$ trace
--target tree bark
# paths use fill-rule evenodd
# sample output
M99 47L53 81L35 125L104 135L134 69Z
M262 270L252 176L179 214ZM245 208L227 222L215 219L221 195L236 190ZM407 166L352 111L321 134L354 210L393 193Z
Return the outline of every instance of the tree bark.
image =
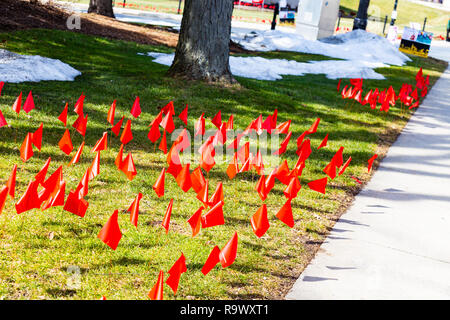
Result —
M353 30L359 29L366 30L368 17L367 11L369 6L370 0L360 0L357 15L355 19L354 20L353 26Z
M112 4L112 0L90 0L88 11L88 13L95 13L106 16L110 17L115 18L113 11Z
M174 60L168 72L171 76L197 80L203 80L209 82L215 82L229 84L236 82L231 73L229 63L229 50L231 30L231 19L233 8L233 0L186 0L181 25L180 33Z

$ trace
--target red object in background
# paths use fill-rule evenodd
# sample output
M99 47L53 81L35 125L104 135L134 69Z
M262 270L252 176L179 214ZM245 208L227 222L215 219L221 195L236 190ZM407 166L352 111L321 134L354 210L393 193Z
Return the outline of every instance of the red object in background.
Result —
M120 241L122 234L119 227L118 220L118 210L115 210L114 212L107 222L100 231L97 237L110 247L111 249L116 250L117 246Z

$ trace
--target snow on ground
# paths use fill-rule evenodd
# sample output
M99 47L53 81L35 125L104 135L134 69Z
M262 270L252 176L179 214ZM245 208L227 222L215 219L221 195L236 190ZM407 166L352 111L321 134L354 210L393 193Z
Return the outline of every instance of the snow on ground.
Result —
M294 75L301 76L305 74L325 74L329 79L348 78L357 78L362 77L366 79L384 79L384 77L373 70L373 68L387 66L381 63L353 61L337 60L314 61L303 63L291 60L281 59L268 59L260 57L240 57L230 56L230 67L233 75L262 80L277 80L282 78L282 75ZM170 66L175 55L162 53L150 52L145 55L155 58L152 62Z
M81 75L81 72L64 63L59 60L37 56L19 55L0 48L0 81L12 83L16 83L28 81L37 82L44 80L73 81L76 76Z

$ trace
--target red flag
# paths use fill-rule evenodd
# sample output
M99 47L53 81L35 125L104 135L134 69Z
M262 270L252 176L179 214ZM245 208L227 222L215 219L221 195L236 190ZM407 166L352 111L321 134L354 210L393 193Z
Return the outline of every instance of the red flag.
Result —
M331 161L338 167L341 167L343 163L343 151L344 147L341 146L340 148L333 157Z
M187 221L190 225L192 229L192 237L194 237L199 233L201 226L201 214L204 209L203 207L200 207Z
M107 149L107 132L104 132L102 138L99 139L91 151L92 152L97 152L102 151Z
M220 261L220 257L219 257L221 252L220 248L217 246L215 246L212 250L205 263L201 270L201 272L205 275L207 275Z
M224 200L223 186L223 182L219 182L214 193L211 197L209 201L210 205L213 206L219 202Z
M85 172L78 185L75 191L75 193L78 197L78 199L80 199L84 197L88 194L88 185L90 180L89 178L91 170L90 167L88 167Z
M169 165L166 171L168 173L172 175L176 180L176 178L181 170L182 169L181 162L179 155L176 149L172 147L167 156L167 161Z
M249 142L246 142L237 152L237 156L241 163L243 164L249 159L250 151L249 151L250 149Z
M361 184L363 183L357 178L353 176L350 177L358 183Z
M258 181L256 186L256 190L262 201L265 201L267 197L266 184L265 176L263 175L262 174L260 178Z
M156 283L149 293L148 296L151 300L163 300L163 293L164 279L164 275L162 270L160 270L160 271L157 282Z
M13 167L11 174L6 184L6 187L7 185L9 191L8 191L11 198L14 199L15 195L16 176L17 170L17 165L16 163Z
M339 176L343 174L346 169L349 165L352 159L352 157L350 156L339 172Z
M73 124L72 127L74 127L78 133L82 135L83 136L85 136L87 125L88 117L87 113L85 118L84 119L83 115L79 115L79 116Z
M306 134L312 134L316 132L321 119L319 118L317 118L313 124L311 126L306 132L308 133Z
M299 156L298 163L304 162L308 159L312 152L310 140L308 139L306 139L306 140L302 142L296 153Z
M163 134L163 138L162 138L158 148L159 150L163 151L164 154L167 154L167 144L166 131L164 130Z
M183 192L187 192L192 186L191 177L189 169L190 164L188 162L182 169L178 175L176 179L177 184L178 184L183 191Z
M135 100L131 110L130 113L134 116L132 117L138 118L141 113L140 103L139 96L137 96Z
M371 157L368 161L368 171L369 173L371 169L374 161L378 156L377 154L373 154L375 155Z
M287 134L291 123L291 120L289 120L287 121L282 123L276 128L276 132L282 134Z
M120 138L120 141L125 145L133 139L133 137L131 129L131 120L127 120L126 126L125 127Z
M84 115L83 111L83 107L84 103L85 95L82 93L78 99L74 106L74 111L80 116L78 117L83 117Z
M1 95L1 94L3 87L5 83L6 82L0 81L0 97Z
M111 249L116 250L122 236L122 234L119 227L118 220L118 210L115 210L114 212L107 222L100 231L97 237L110 247Z
M18 114L20 113L22 101L22 93L21 91L19 95L16 99L12 107L13 111L14 111Z
M120 169L124 172L128 179L128 180L132 181L136 175L137 173L131 153L128 153L127 157L125 159L122 163Z
M34 153L32 147L32 135L31 133L27 133L27 135L22 144L20 150L20 156L23 162L25 162L30 158L32 157Z
M274 187L276 174L277 170L277 168L274 168L271 172L267 177L265 180L265 191L267 195L272 189Z
M234 263L236 256L237 252L238 240L238 236L236 231L233 236L228 242L222 249L220 252L219 256L220 262L223 268L225 268L229 266Z
M185 261L185 257L182 252L180 257L173 265L168 271L169 275L168 279L166 280L166 284L170 287L171 287L175 295L177 291L181 274L187 271L187 269Z
M321 143L317 149L323 148L323 147L327 146L327 143L329 134L327 132L327 134L324 139L323 139Z
M121 168L123 160L123 150L124 146L122 143L121 146L115 160L115 164L118 170L121 170Z
M168 113L172 115L176 115L175 114L174 108L173 101L170 101L167 105L163 107L161 111L163 114L167 114Z
M288 199L286 202L280 209L276 215L276 217L284 223L291 228L294 226L294 221L292 212L291 203L292 199Z
M214 148L211 146L213 145L208 145L205 150L202 151L200 162L201 168L208 172L213 168L215 164L214 155L213 156Z
M226 172L229 178L229 179L233 179L239 171L239 168L237 158L237 153L234 153L233 159L231 163L228 166Z
M49 157L39 172L37 173L35 177L35 181L36 181L41 184L44 182L48 169L49 166L51 161L51 157Z
M228 121L226 123L226 130L233 130L234 128L234 118L233 114L231 114Z
M31 134L32 144L35 145L38 150L41 151L42 141L43 128L43 124L42 121L39 127L35 132Z
M408 108L411 109L415 108L419 106L419 101L417 101Z
M59 188L54 191L54 192L50 194L50 196L44 203L41 210L45 210L51 207L62 206L64 206L65 200L65 190L66 182L62 180L59 184Z
M119 135L121 128L124 118L124 115L111 129L112 132L117 136Z
M277 169L275 176L279 181L286 185L289 184L290 180L289 175L289 169L286 158L282 163Z
M257 237L261 237L266 233L270 226L267 216L267 209L266 204L263 204L256 212L251 218L251 224L253 231Z
M82 154L85 142L83 141L79 147L76 153L70 162L69 165L70 167L70 165L78 163L81 157L81 153Z
M202 228L206 228L224 224L223 210L224 202L220 201L211 208L201 219Z
M155 123L151 126L151 127L148 134L148 138L151 142L156 143L156 142L161 136L161 134L159 128L159 124Z
M97 176L100 172L100 152L97 152L97 153L90 167L89 181L90 180L91 180Z
M197 193L202 189L206 182L200 167L198 167L191 173L191 177L192 187L193 188L195 193Z
M31 110L35 108L34 99L33 101L32 91L30 91L27 97L23 106L23 110L27 113L29 113Z
M222 123L221 117L221 113L220 109L216 115L215 115L211 121L217 128L221 128L220 127Z
M70 154L73 149L73 146L70 137L70 133L68 129L67 128L63 136L59 142L59 145L60 149L68 155ZM41 125L42 127L42 124Z
M197 134L204 135L205 133L205 124L204 113L202 113L202 114L197 121L195 125L195 136L199 135Z
M109 109L107 116L107 122L108 122L112 125L114 125L115 112L116 108L116 100L114 100Z
M324 172L332 179L334 179L336 176L336 166L334 162L333 161L329 161L331 162L324 168L323 172Z
M208 205L209 203L208 198L209 200L209 183L207 179L205 182L205 183L202 188L197 194L196 198L202 202L203 204Z
M62 123L63 121L64 126L67 126L67 120L68 108L68 104L67 102L63 110L59 116L58 117L58 121L59 119Z
M175 128L174 122L173 121L173 117L171 113L167 113L165 117L163 119L160 125L164 128L164 130L168 132L168 133L172 133Z
M185 127L176 139L173 144L174 144L179 152L182 152L189 147L190 147L190 141L188 133L186 128Z
M89 204L85 199L81 198L80 199L77 192L70 191L63 209L64 210L79 216L83 218L84 217L87 210Z
M142 193L139 192L138 194L127 210L129 213L130 211L130 222L136 226L134 227L137 227L139 211L139 203L143 196Z
M280 146L280 149L274 152L274 155L280 155L282 154L286 151L287 147L287 146L292 135L292 132L289 132L286 137L282 142Z
M167 208L162 222L162 226L166 229L166 234L168 233L170 224L170 220L173 206L173 198L172 198Z
M324 194L327 192L325 191L328 180L328 179L329 178L325 177L323 178L309 182L308 185L310 189L318 192Z
M188 106L186 103L186 106L184 110L180 113L178 117L179 117L179 119L184 122L186 126L188 125L187 121L188 117Z
M301 186L299 179L296 177L292 177L289 183L285 189L283 193L288 199L292 199L297 197L299 190L300 192Z
M154 185L153 184L153 188L158 197L160 197L164 196L165 184L165 168L162 168L161 172Z
M5 204L8 194L9 189L8 188L7 186L3 186L0 191L0 214L1 214ZM1 91L1 87L0 89Z
M0 128L4 126L8 125L6 120L2 112L1 111L0 109Z
M337 91L339 92L340 91L340 87L342 80L343 79L339 79L337 86Z
M18 214L30 210L34 208L40 208L41 202L40 202L37 190L39 183L36 181L30 181L30 182L25 192L15 205L16 210Z

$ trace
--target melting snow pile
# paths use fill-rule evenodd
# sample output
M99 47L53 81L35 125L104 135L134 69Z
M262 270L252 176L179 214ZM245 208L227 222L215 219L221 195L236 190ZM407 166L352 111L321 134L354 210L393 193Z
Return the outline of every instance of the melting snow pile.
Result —
M330 79L347 78L384 79L382 75L374 71L375 68L386 67L393 65L401 66L410 59L384 38L361 30L351 32L327 38L320 41L310 41L297 34L278 31L254 31L244 34L232 32L232 39L248 50L263 51L292 51L330 56L341 60L312 61L305 63L283 59L267 59L259 57L240 57L230 56L230 67L233 75L262 80L274 80L281 79L283 75L324 74ZM166 65L171 65L175 54L169 54L149 52L148 55L154 58L154 62Z
M76 76L81 75L81 72L64 63L59 60L37 56L19 55L0 48L0 80L5 82L16 83L28 81L33 82L38 82L44 80L73 81Z

